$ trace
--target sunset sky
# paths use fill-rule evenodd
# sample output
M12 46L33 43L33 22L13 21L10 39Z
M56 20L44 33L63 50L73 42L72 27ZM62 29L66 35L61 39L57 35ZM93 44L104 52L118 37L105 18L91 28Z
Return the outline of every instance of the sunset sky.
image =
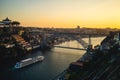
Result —
M70 28L74 28L78 25L82 26L80 27L97 28L103 28L107 27L114 28L119 28L120 26L120 0L0 0L0 20L4 19L7 17L8 17L12 20L16 20L20 22L22 26L31 26L50 27L55 27L55 28L59 27Z

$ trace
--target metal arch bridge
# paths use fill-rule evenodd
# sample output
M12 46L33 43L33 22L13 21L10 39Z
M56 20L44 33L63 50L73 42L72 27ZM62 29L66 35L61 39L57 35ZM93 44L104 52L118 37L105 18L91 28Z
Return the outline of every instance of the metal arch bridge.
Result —
M60 48L72 49L79 50L87 50L89 44L90 45L91 44L91 40L89 36L89 43L85 42L82 38L81 35L75 34L65 34L61 33L63 34L59 33L52 33L52 35L51 36L46 38L46 40L45 38L46 42L51 41L56 41L52 44L54 45L53 47ZM70 41L71 40L75 40L83 46L83 48L77 48L69 47L59 46L55 46L57 44L59 44L66 41Z
M61 32L56 32L46 31L48 32L44 31L39 31L35 32L29 32L33 35L34 35L38 34L42 36L41 44L42 43L52 45L50 44L51 42L53 47L62 48L70 49L81 50L87 50L89 44L90 46L91 44L91 40L90 35L95 35L99 36L97 35L102 36L104 35L94 34L85 34L75 33ZM63 46L56 46L54 45L59 44L66 41L70 41L68 40L75 40L83 46L83 49L81 48L65 47ZM88 43L83 40L82 37L83 35L87 35L89 39L89 42Z

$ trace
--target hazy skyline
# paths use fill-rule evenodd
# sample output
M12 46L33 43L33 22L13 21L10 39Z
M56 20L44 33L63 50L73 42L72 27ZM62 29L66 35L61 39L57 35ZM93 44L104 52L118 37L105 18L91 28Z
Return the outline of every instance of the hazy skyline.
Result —
M8 17L12 20L16 20L20 22L22 26L30 26L55 27L65 27L69 28L73 27L73 28L79 25L82 27L89 27L103 28L107 27L114 28L119 28L120 26L120 0L0 0L0 20L4 19L4 18Z

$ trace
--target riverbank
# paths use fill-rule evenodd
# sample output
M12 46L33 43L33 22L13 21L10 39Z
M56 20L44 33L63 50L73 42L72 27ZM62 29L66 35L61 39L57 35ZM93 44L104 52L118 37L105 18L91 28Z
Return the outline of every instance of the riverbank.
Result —
M108 36L101 42L101 45L97 45L95 48L87 50L87 51L81 58L76 61L71 63L65 74L61 74L56 80L97 80L95 79L100 80L108 80L112 78L112 80L118 80L119 78L116 74L115 72L119 73L117 72L120 72L116 70L120 70L120 66L119 61L120 61L119 56L120 58L120 43L119 45L120 39L120 31L115 31L117 32L110 32ZM111 76L112 75L114 76Z

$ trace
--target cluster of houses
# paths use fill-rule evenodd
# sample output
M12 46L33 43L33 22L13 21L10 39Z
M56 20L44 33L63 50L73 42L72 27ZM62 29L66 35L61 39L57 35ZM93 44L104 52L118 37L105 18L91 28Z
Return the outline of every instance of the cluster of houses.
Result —
M31 44L30 44L24 40L21 36L17 35L12 35L13 37L16 41L20 47L28 51L32 50L32 48Z

